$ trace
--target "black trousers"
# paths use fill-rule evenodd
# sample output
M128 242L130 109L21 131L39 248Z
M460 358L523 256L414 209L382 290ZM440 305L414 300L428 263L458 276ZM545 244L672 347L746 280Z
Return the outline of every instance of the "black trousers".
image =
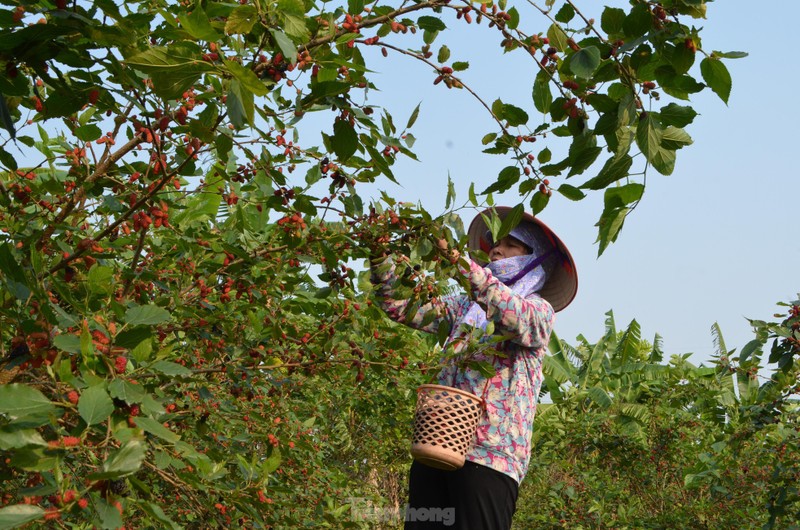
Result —
M468 462L461 469L454 471L446 471L435 469L415 461L411 467L409 483L409 502L405 517L405 530L427 530L438 529L461 530L510 530L518 493L518 484L510 477L488 467Z

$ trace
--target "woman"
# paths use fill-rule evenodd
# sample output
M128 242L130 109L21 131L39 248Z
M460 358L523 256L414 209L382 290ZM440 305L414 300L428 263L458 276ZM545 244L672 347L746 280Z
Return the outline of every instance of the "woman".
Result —
M433 302L419 309L409 321L404 316L409 301L393 299L394 266L379 266L383 259L373 261L372 276L382 308L390 318L428 332L436 333L440 325L450 325L449 343L453 346L454 359L461 357L492 363L496 372L489 380L466 363L448 362L438 376L439 383L468 391L485 399L486 411L479 425L474 446L467 455L464 467L455 471L442 471L417 462L412 463L409 484L409 507L405 530L443 527L476 530L501 530L510 528L519 486L527 471L531 452L530 441L537 400L542 382L542 364L554 320L554 313L569 305L577 292L577 277L572 257L560 239L542 222L527 213L508 236L494 243L482 215L498 214L503 219L512 208L498 207L475 217L469 228L469 249L485 251L489 258L489 264L472 258L468 268L460 267L471 287L470 293ZM486 329L488 321L494 322L494 334L509 337L494 346L500 355L464 351L468 341L456 340L470 332L470 327ZM431 514L453 515L431 522ZM431 323L425 314L434 310L436 317ZM450 251L454 261L459 259L457 251Z

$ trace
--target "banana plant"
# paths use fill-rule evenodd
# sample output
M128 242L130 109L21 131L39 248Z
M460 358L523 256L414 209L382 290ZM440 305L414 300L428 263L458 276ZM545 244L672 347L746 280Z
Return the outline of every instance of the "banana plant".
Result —
M640 324L635 319L621 332L617 331L613 311L606 313L605 334L595 343L591 343L582 335L578 336L578 346L572 346L554 334L549 345L550 355L544 359L544 386L553 403L543 407L542 415L553 414L568 401L577 400L584 410L595 407L606 410L624 431L636 436L641 436L650 419L651 398L685 375L685 371L694 368L686 364L670 365L661 364L664 356L662 339L657 333L652 342L642 340Z

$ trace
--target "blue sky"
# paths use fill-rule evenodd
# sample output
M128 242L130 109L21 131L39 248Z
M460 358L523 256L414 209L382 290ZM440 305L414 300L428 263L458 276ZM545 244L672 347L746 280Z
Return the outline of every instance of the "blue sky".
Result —
M800 268L800 245L795 228L799 187L794 177L793 102L785 96L797 84L796 61L791 53L800 7L799 3L771 1L755 4L741 0L728 0L709 3L707 20L698 20L705 50L746 51L748 58L725 61L733 77L733 90L727 106L708 89L691 103L701 115L687 129L695 143L679 152L676 169L668 178L650 170L644 199L628 219L618 240L598 259L595 223L603 207L601 194L574 203L556 195L540 217L566 241L576 260L581 280L575 303L559 314L555 330L570 343L579 333L594 341L603 334L605 313L613 309L618 329L637 319L647 340L660 333L667 354L694 352L694 362L705 361L714 350L710 328L715 321L720 325L728 348L740 348L753 337L746 318L772 319L778 301L794 300L800 288L795 274ZM509 161L499 156L482 154L481 136L493 129L491 119L466 92L434 87L430 67L391 57L371 64L378 74L373 79L383 91L370 94L370 102L386 104L399 124L404 124L413 107L422 102L420 117L413 129L419 162L404 161L394 168L401 186L386 184L379 186L401 200L419 201L434 214L443 212L448 174L455 183L459 201L466 202L469 183L475 181L477 191L485 188ZM471 68L461 77L490 103L497 97L528 110L534 127L540 120L530 96L535 67L521 52L503 55L494 32L484 26L478 31L457 30L446 40L435 42L434 52L442 42L451 48L451 60L469 60ZM548 22L523 13L523 24L533 31L546 31ZM601 2L584 2L586 15L599 19ZM517 204L518 198L513 191L496 198L497 204ZM546 145L555 152L567 146L553 136ZM465 225L473 213L464 212ZM455 29L465 24L447 22Z

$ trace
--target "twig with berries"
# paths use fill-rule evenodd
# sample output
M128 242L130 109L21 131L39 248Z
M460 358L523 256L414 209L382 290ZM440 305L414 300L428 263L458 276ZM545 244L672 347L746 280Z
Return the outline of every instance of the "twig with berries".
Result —
M386 14L365 19L359 22L359 28L367 28L376 26L387 22L391 22L402 16L415 11L427 9L433 9L445 6L450 0L432 0L427 2L422 2L400 8ZM300 47L299 51L308 50L333 42L341 36L351 32L348 28L340 28L331 34L313 39Z
M504 134L510 134L504 123L496 115L492 110L490 105L471 88L459 78L453 75L454 71L452 67L444 66L440 66L428 59L424 53L412 52L384 42L383 47L394 51L401 54L409 56L421 61L430 66L437 72L437 77L433 80L435 85L443 81L450 88L462 88L469 92L489 114L492 117Z

